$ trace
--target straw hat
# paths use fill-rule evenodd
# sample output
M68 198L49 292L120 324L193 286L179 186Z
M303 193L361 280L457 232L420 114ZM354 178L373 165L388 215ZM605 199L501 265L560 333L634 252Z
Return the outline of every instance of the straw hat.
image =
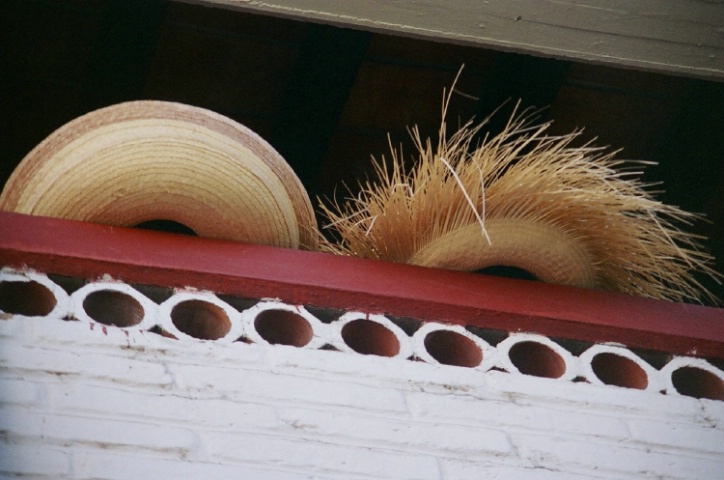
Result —
M391 161L376 161L377 182L360 185L361 193L341 204L332 201L320 207L339 242L324 241L322 251L445 269L476 271L495 266L517 267L541 281L587 288L596 288L661 299L701 301L700 297L717 302L695 278L699 271L718 279L719 275L711 268L713 259L699 247L698 238L681 230L677 225L692 222L699 217L655 200L639 179L642 163L624 162L590 144L575 148L572 144L581 132L560 136L547 135L548 124L538 125L515 112L503 132L476 144L475 140L485 122L476 126L468 122L449 138L443 121L436 147L429 138L423 141L416 127L411 132L417 151L414 166L407 170L401 152L391 147ZM449 95L443 103L443 120L449 102Z
M59 128L29 153L12 174L0 198L0 209L35 215L57 217L131 227L149 220L171 220L187 226L200 236L294 248L316 249L318 235L314 212L304 187L284 159L263 139L247 128L223 116L202 108L161 101L134 101L111 106L84 115Z

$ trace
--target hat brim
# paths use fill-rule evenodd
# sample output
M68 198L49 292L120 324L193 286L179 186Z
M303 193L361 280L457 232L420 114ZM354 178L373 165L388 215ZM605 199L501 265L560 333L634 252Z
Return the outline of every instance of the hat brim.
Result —
M228 118L203 108L163 101L133 101L106 107L77 118L58 129L33 149L15 169L0 197L0 209L28 214L80 220L122 226L134 226L150 220L169 220L183 224L200 236L293 248L316 249L317 229L313 208L305 189L289 165L268 143L248 128Z

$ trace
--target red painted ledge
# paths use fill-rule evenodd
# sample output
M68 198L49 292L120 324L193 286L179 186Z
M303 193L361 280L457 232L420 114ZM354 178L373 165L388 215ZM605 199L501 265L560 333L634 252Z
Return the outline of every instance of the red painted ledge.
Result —
M173 234L0 212L0 266L31 267L42 272L94 279L105 274L127 282L174 287L188 286L249 298L277 298L290 303L384 314L508 331L533 332L548 336L594 342L616 342L630 347L711 358L724 359L724 309L654 300L527 281L424 268L317 253L207 239Z

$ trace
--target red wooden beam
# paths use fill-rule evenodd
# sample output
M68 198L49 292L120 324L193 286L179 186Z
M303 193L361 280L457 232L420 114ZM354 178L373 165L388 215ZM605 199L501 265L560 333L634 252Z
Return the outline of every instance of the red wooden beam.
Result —
M548 336L594 342L615 342L631 347L712 358L724 359L724 309L646 299L618 294L460 272L456 272L256 245L244 244L165 233L0 212L0 265L32 268L42 272L94 279L105 274L127 282L174 287L188 286L249 298L277 298L290 303L384 314L508 331L534 332Z

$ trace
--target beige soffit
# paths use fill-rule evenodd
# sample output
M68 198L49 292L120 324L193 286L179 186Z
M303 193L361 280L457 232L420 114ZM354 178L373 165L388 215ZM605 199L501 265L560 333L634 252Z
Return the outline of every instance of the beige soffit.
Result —
M724 2L720 0L496 0L409 0L387 1L289 0L191 0L190 3L216 5L310 21L443 41L573 60L622 66L714 80L724 80Z

